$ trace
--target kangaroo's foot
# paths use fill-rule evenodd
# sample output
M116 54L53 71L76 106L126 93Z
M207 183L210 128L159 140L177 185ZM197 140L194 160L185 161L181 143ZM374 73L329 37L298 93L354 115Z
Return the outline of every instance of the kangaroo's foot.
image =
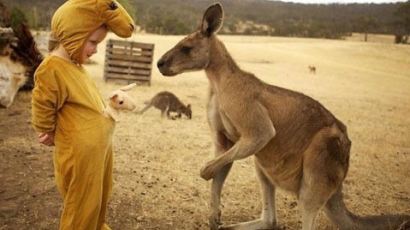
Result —
M219 227L219 230L280 230L283 228L279 227L276 223L266 221L266 220L261 219L257 219L252 221L240 223L229 225L223 225Z
M222 224L220 218L221 220L221 211L219 210L218 212L214 213L209 217L209 221L210 229L213 230L218 230L221 225Z

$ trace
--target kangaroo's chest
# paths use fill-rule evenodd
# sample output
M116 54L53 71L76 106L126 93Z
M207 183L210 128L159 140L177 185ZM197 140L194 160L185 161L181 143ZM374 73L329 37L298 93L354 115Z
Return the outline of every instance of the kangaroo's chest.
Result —
M235 124L229 119L228 112L230 111L225 111L220 105L220 101L219 101L217 96L212 94L209 100L207 111L208 109L208 120L212 130L223 133L230 141L235 142L239 139L240 135L235 127Z
M229 118L226 113L227 112L220 109L219 112L222 124L224 129L224 133L227 138L233 142L239 141L238 140L240 136L234 125Z

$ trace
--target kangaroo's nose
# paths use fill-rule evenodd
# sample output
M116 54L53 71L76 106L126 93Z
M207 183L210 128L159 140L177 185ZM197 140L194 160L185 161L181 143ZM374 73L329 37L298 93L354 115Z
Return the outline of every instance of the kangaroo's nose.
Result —
M162 59L157 62L157 67L160 68L164 66L165 65L165 61Z

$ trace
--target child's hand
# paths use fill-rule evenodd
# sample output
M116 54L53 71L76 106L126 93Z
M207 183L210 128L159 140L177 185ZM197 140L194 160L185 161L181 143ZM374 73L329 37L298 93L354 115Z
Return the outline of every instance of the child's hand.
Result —
M39 143L49 146L53 146L54 144L54 132L49 132L47 133L39 133L38 135L38 139Z

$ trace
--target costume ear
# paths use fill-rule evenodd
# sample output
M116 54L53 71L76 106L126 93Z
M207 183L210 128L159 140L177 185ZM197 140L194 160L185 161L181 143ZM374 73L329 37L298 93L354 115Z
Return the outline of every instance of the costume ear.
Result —
M133 84L130 84L121 88L120 89L120 90L125 91L127 91L135 87L136 85L136 83L131 83Z
M201 31L204 35L208 36L208 37L215 33L221 28L223 20L223 11L222 6L219 2L215 4L210 6L205 12L202 20Z

